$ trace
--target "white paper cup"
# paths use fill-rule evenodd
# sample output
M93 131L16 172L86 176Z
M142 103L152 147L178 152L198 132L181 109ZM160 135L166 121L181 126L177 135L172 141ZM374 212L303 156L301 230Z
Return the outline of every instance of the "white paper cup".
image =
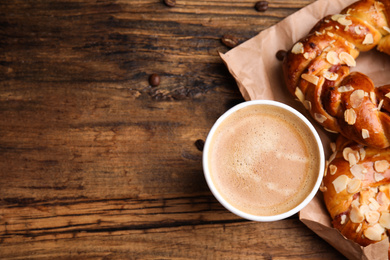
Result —
M325 163L323 146L320 138L317 132L311 123L299 112L291 107L277 101L263 100L255 100L253 101L247 101L237 105L226 112L217 120L211 129L207 137L203 151L203 168L206 181L211 191L217 200L227 209L231 212L241 217L249 220L265 222L271 221L275 221L287 218L298 212L306 206L313 198L319 189L322 179L324 171ZM309 128L315 142L313 144L318 151L318 157L319 171L315 173L315 183L312 187L311 192L296 206L286 212L280 213L276 215L268 215L260 216L244 212L231 204L223 197L213 181L210 170L209 160L212 160L209 155L210 151L210 144L217 130L223 121L237 111L252 105L265 105L282 109L288 112L288 114L296 120L300 120L302 122Z

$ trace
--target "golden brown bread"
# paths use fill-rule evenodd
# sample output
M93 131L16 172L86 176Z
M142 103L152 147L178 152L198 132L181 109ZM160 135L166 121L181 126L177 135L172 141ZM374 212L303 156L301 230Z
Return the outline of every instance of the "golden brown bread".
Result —
M359 53L371 50L375 47L382 52L390 54L390 0L364 0L355 3L346 8L339 14L331 15L324 18L317 23L306 37L297 42L287 54L283 62L283 68L286 84L290 92L297 97L310 112L314 119L330 132L337 132L361 144L381 148L390 147L390 85L375 88L371 78L359 72L350 72L350 67L354 67Z
M337 140L335 147L335 151L331 157L320 189L323 193L326 206L331 216L333 226L339 230L346 238L353 240L359 244L365 246L382 240L388 237L390 228L390 215L389 211L390 201L390 148L382 149L367 147L342 137Z

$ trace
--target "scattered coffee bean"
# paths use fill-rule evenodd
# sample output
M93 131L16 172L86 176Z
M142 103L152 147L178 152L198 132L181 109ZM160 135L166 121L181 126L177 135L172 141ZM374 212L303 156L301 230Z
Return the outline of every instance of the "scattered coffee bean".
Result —
M222 36L221 40L224 45L231 48L236 47L238 44L239 43L238 38L232 35L226 34Z
M195 141L195 145L199 151L203 151L204 145L204 141L200 139L199 139Z
M154 73L155 74L151 74L149 77L149 84L152 86L158 86L160 83L160 77L159 75Z
M263 12L267 10L268 8L268 1L258 1L257 3L256 1L255 8L258 12Z
M176 0L164 0L165 5L167 5L169 7L174 7L176 4Z
M285 57L287 53L287 52L283 50L279 50L276 54L276 58L280 61L284 61L283 60Z

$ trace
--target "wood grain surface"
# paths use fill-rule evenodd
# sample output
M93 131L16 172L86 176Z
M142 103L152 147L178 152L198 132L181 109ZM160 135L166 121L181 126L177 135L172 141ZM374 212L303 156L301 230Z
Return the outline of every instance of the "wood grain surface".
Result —
M176 7L168 7L158 0L76 0L66 1L44 0L0 0L0 259L344 259L339 253L300 222L296 215L283 221L264 223L246 221L228 212L213 197L204 180L201 162L202 150L194 142L205 139L214 121L230 107L243 101L236 84L219 57L218 53L230 50L220 42L224 34L233 35L243 42L308 4L314 0L270 0L268 10L259 13L253 8L256 1L183 1L177 0ZM150 86L147 79L152 72L161 75L161 84L155 87Z

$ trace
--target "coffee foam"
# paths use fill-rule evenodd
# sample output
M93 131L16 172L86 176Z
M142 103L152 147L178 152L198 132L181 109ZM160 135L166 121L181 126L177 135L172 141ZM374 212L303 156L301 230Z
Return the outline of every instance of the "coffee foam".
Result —
M308 196L316 182L319 170L318 159L320 157L316 141L309 128L294 115L277 107L266 105L253 105L237 111L228 117L218 128L210 143L209 166L212 179L216 187L227 201L235 207L247 213L262 216L267 216L284 213L298 205Z

